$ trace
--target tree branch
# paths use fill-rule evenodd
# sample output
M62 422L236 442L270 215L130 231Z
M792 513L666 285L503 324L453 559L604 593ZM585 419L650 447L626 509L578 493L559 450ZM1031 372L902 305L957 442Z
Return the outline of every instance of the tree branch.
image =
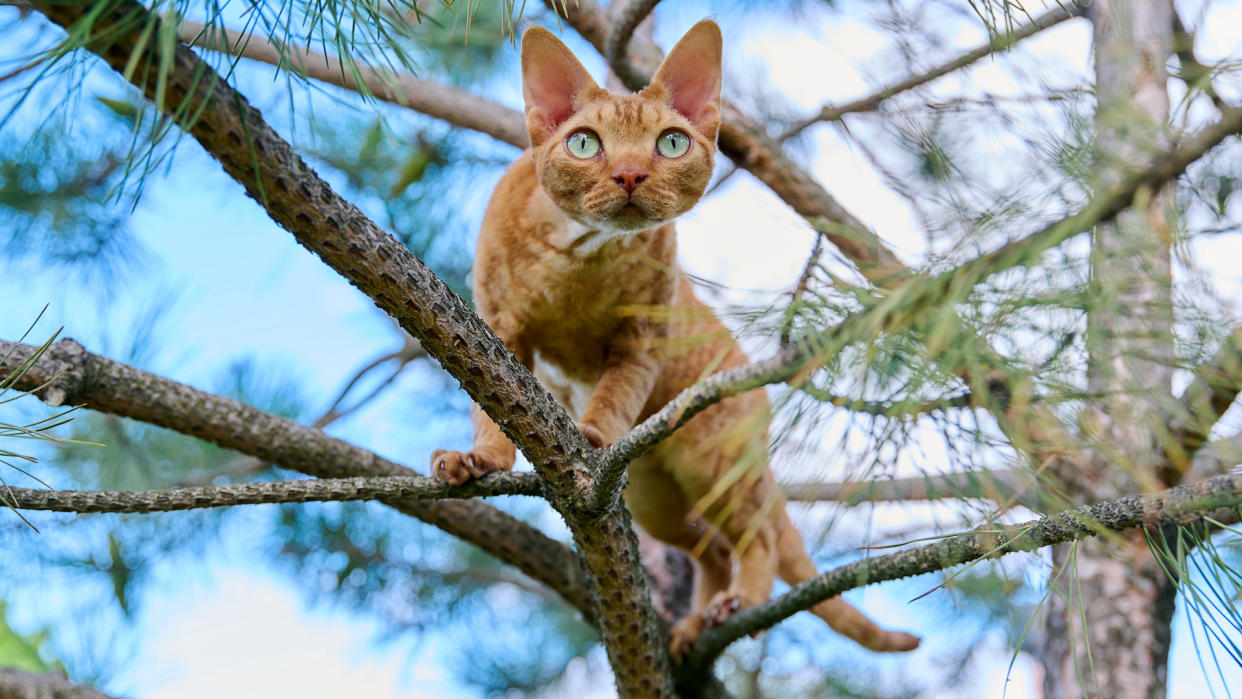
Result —
M603 55L610 63L623 57L637 27L653 10L660 0L631 0L619 9L609 8L612 12L613 28L609 34Z
M317 80L393 103L448 122L454 125L487 134L501 141L523 149L530 145L522 113L463 90L405 74L383 71L364 65L349 66L339 58L316 52L307 47L297 46L239 31L181 19L178 30L178 38L190 45L272 65Z
M410 336L398 327L397 331L403 340L401 348L393 352L387 353L373 360L355 372L338 394L335 400L323 414L311 423L312 427L322 429L336 421L353 413L371 401L401 373L405 367L416 359L426 357L426 353L416 339ZM342 405L356 384L371 372L386 363L393 360L397 361L397 367L365 396L344 407Z
M704 633L687 654L686 665L701 668L735 640L769 627L819 602L865 585L939 571L956 565L1020 551L1032 551L1055 544L1138 527L1193 524L1209 517L1223 522L1236 521L1242 500L1242 473L1234 473L1148 495L1127 497L1061 512L1054 515L1014 525L990 524L942 541L841 566L797 586L784 595L758 606L738 612L720 625Z
M8 699L113 699L113 697L88 686L76 684L61 676L54 674L43 674L27 672L12 668L0 667L0 695Z
M96 491L32 489L0 486L0 504L18 509L86 513L144 513L259 504L377 500L382 502L502 495L542 495L542 484L534 473L493 473L460 486L451 486L437 479L419 476L398 476L363 478L338 478L249 483L142 491Z
M839 106L825 105L818 114L795 123L785 130L779 138L783 141L796 135L810 126L820 122L837 121L847 114L874 111L884 102L898 95L968 66L994 53L1007 50L1023 40L1070 19L1082 16L1083 6L1076 3L1064 3L1056 6L1011 32L995 35L988 41L952 59L921 73L915 74L863 97Z
M184 434L290 469L325 478L415 475L412 470L316 430L223 397L212 395L88 352L73 340L63 339L51 346L14 385L16 390L31 391L49 405L83 405L94 410L139 420ZM430 502L403 500L388 503L399 510L436 526L513 565L527 575L551 587L590 617L591 608L582 571L573 552L524 522L478 501ZM0 356L10 355L0 367L0 377L11 375L38 348L0 341Z

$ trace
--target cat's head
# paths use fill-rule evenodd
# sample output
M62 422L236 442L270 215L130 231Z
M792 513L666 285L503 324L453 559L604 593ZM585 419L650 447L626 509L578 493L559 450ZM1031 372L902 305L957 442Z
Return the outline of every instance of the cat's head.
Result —
M565 45L546 30L532 26L523 36L521 56L527 127L540 183L554 202L572 218L589 227L618 231L639 231L665 223L691 208L700 199L710 179L720 118L721 34L715 22L705 19L694 26L668 54L648 87L634 95L615 95L599 87Z

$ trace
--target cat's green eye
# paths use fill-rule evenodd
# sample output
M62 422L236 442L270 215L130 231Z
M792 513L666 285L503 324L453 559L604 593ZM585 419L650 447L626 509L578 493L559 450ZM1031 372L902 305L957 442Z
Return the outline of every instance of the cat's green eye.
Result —
M569 153L574 157L581 159L585 159L592 158L600 152L601 148L601 144L598 136L594 133L588 130L581 130L573 133L566 139L566 147Z
M683 132L678 130L668 130L659 136L657 143L657 149L660 154L667 158L676 158L682 156L689 150L691 142L689 136Z

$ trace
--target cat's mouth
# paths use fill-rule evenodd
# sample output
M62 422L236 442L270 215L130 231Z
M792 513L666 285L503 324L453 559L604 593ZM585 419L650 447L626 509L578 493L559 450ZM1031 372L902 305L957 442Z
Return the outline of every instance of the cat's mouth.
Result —
M609 225L617 229L629 231L637 231L647 229L663 222L657 217L652 215L647 209L637 202L631 200L625 202L606 215L605 219Z
M621 187L611 188L598 188L582 199L582 211L594 224L611 230L634 233L660 226L670 220L676 212L660 195L660 191L650 191L645 188L640 188L632 193L626 193Z

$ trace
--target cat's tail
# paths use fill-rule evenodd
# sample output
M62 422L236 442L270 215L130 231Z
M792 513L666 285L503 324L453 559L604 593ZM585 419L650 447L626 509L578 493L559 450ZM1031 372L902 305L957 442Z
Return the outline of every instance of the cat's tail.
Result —
M882 652L904 652L916 649L920 643L920 638L909 633L883 629L868 618L861 612L838 596L819 603L808 610L823 620L835 631L855 641L867 649ZM778 531L779 575L791 587L818 575L812 560L808 556L801 535L793 525L783 507L773 508Z

